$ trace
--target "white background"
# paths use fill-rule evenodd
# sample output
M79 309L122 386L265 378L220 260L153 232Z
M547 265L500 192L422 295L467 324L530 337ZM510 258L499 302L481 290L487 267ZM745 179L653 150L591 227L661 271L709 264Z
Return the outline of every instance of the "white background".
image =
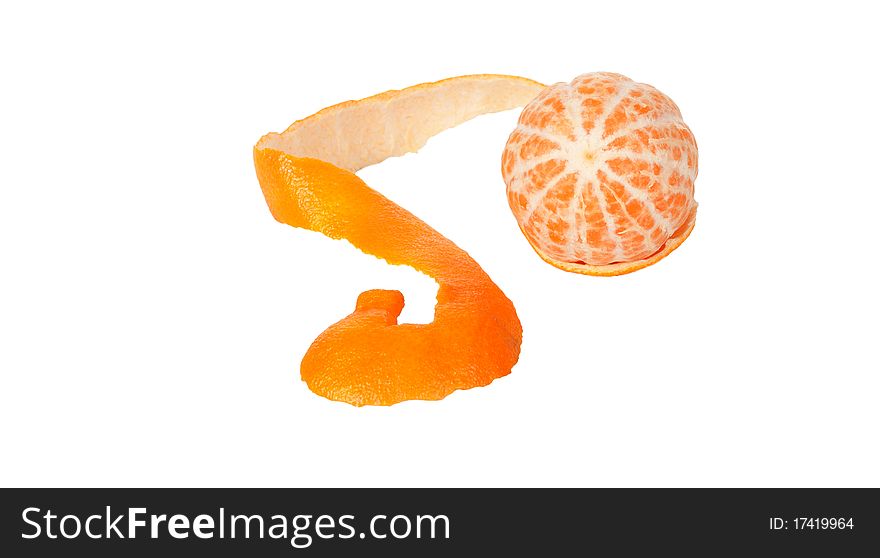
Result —
M215 3L9 5L0 12L0 234L0 482L5 485L474 486L492 485L683 486L880 486L878 343L878 91L876 18L845 2L733 5L654 3L446 2L437 5L315 2L242 3L237 9ZM466 249L515 303L525 331L521 359L509 377L437 402L408 402L388 408L356 408L317 397L298 379L299 360L319 332L351 311L358 293L369 288L398 288L408 297L403 321L431 321L436 284L410 268L394 268L339 241L279 224L270 217L253 171L251 148L258 138L332 103L469 72L511 73L550 83L598 70L616 71L658 87L677 101L701 148L696 231L679 250L656 266L616 279L565 274L539 260L521 234L506 204L499 157L518 111L484 116L432 139L420 153L387 161L360 176Z

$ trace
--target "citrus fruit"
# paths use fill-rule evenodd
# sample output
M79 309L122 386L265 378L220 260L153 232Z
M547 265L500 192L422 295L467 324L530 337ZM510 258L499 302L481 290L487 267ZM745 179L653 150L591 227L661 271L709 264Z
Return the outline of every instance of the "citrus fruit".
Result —
M697 145L675 102L655 88L615 73L590 73L579 76L570 83L559 83L546 88L525 107L502 155L502 172L507 188L508 202L524 234L541 259L564 270L593 275L620 275L654 264L682 244L694 227L697 205L694 199L694 184L697 174Z
M483 386L509 373L519 357L522 329L513 304L468 254L418 218L366 185L354 172L366 166L418 149L433 135L483 113L506 110L527 104L544 86L536 82L512 76L476 75L448 79L332 106L290 126L284 133L265 135L254 148L255 169L271 214L280 222L321 233L333 239L346 239L359 249L394 264L408 265L434 278L439 284L434 320L428 324L397 324L405 300L399 291L371 290L361 294L352 313L327 329L312 343L301 363L301 376L312 391L325 397L355 405L389 405L410 399L437 400L456 390ZM304 271L320 262L303 262Z

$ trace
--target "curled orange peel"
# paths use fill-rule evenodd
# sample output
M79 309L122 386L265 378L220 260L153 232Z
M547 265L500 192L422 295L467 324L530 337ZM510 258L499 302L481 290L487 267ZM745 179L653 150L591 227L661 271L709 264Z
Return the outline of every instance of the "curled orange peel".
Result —
M359 295L354 312L324 331L311 345L301 362L301 377L315 394L354 405L391 405L408 399L438 400L457 390L483 386L509 373L519 357L522 329L513 304L466 252L403 208L371 189L354 173L361 168L419 149L431 136L481 114L506 110L525 105L545 87L541 84L518 76L474 75L447 79L335 105L291 125L285 132L265 135L254 148L256 173L272 215L281 223L322 233L331 238L349 240L356 248L395 264L405 264L434 278L439 285L434 320L428 324L397 324L405 300L398 290L370 290Z

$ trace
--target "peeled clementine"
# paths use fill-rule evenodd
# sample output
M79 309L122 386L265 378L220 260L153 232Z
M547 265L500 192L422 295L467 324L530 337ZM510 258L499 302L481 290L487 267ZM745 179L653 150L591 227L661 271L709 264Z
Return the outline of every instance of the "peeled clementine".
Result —
M694 199L694 184L697 174L697 145L675 102L655 88L614 73L592 73L579 76L570 83L561 83L546 88L525 107L502 155L502 173L507 186L508 202L524 234L541 259L564 270L593 275L617 275L631 272L657 262L681 245L694 227L697 205Z
M612 73L594 73L548 87L524 78L494 75L462 76L335 105L291 125L284 133L265 135L253 149L257 175L271 213L279 222L349 240L354 246L394 264L406 264L433 277L439 284L434 320L428 324L397 324L405 300L399 291L371 290L361 294L352 313L324 331L312 344L301 362L301 378L319 395L356 405L389 405L411 399L438 400L456 390L483 386L509 373L518 358L523 331L512 303L469 255L418 218L369 187L354 174L358 169L420 148L432 135L481 114L526 106L504 150L501 164L510 206L527 239L542 259L564 270L593 275L621 275L653 264L679 246L693 229L697 205L693 197L697 166L697 146L675 103L655 88Z
M397 324L404 302L399 291L371 290L361 294L352 313L327 329L315 340L302 360L301 375L311 390L325 397L355 405L388 405L411 399L439 400L456 390L486 385L509 372L519 357L522 329L512 303L468 254L415 216L367 186L354 172L368 165L418 149L433 135L478 115L524 105L544 87L539 83L511 76L481 75L448 79L336 105L291 125L284 133L264 135L253 151L257 175L272 215L282 223L323 233L334 239L344 238L360 249L395 264L406 264L434 278L439 284L434 321L428 324Z

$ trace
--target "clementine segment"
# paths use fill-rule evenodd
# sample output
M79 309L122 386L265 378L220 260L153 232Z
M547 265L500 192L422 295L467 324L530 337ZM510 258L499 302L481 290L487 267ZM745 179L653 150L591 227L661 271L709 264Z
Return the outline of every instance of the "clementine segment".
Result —
M256 173L271 213L280 222L350 241L355 247L395 264L406 264L434 278L439 284L434 320L428 324L397 324L404 302L399 291L371 290L361 294L352 313L324 331L309 348L301 364L301 377L316 394L355 405L389 405L411 399L437 400L456 390L483 386L509 373L518 359L523 331L512 303L468 254L415 216L367 186L353 171L387 158L418 149L432 135L482 113L504 110L527 104L544 86L530 80L508 76L483 75L459 77L333 106L294 124L282 134L268 134L254 147Z
M674 102L655 88L614 73L592 73L546 88L525 107L502 155L502 173L506 183L509 204L525 236L542 259L564 270L594 275L618 275L646 267L667 255L685 240L694 226L697 204L694 198L694 184L697 174L697 144Z

